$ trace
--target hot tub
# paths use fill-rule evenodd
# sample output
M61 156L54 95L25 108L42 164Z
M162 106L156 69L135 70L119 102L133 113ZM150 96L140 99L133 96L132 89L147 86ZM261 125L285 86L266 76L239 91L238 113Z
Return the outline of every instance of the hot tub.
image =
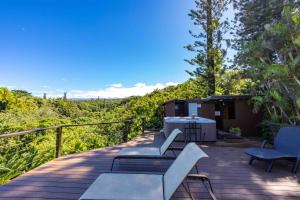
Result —
M164 128L163 128L165 136L168 137L169 134L176 128L180 129L184 134L177 137L176 141L184 141L185 139L185 131L186 127L188 127L189 123L194 123L199 124L199 127L201 127L201 131L200 128L197 132L197 137L193 137L192 136L192 140L198 139L196 140L199 141L213 142L217 140L216 127L216 122L217 121L209 119L200 117L191 118L193 117L165 117L164 120Z

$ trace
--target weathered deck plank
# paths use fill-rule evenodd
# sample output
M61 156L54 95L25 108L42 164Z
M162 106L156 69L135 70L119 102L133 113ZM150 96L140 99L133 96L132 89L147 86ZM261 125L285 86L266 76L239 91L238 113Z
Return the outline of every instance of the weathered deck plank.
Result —
M17 200L21 200L31 199L35 200L44 199L78 199L81 195L97 177L101 173L109 171L113 156L124 146L159 146L163 141L161 135L147 134L127 143L123 145L96 150L68 156L53 160L23 175L0 187L0 199L6 200L10 199ZM198 165L199 169L208 174L212 182L216 195L220 199L250 199L266 200L277 199L300 199L300 174L294 175L289 172L291 166L287 167L280 163L275 166L272 173L266 173L264 170L264 163L258 162L251 166L247 164L248 158L242 151L242 149L230 147L220 147L201 145L202 149L211 157L209 159L201 160ZM116 164L116 170L153 171L158 172L162 172L167 169L170 163L169 161L158 162L137 160L138 161L122 161ZM195 196L204 199L209 199L209 195L201 184L194 182L190 183L191 190ZM173 196L173 199L179 200L188 199L188 195L184 191L181 186Z

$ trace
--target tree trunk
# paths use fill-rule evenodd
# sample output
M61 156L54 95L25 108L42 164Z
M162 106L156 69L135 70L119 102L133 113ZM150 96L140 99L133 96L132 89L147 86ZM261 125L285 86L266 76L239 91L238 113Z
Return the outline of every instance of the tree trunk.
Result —
M214 95L215 93L215 65L214 58L213 39L213 30L212 11L212 0L207 0L207 42L207 61L208 67L207 65L208 71L208 75L207 73L208 79L208 95Z

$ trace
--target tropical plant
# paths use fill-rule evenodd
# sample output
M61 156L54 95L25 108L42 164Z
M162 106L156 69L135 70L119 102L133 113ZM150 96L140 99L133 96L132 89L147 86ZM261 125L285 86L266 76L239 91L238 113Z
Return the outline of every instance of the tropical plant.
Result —
M266 3L264 8L270 12L264 14L266 20L262 21L255 32L247 34L246 30L255 28L249 21L251 19L245 19L241 20L242 26L245 31L241 38L242 43L238 57L238 61L244 68L244 74L253 81L252 94L254 94L253 102L255 103L255 109L264 109L266 112L266 120L264 124L270 126L275 124L288 125L296 125L300 124L300 51L300 19L299 2L291 1L278 1L278 6L271 5L271 1ZM248 7L243 8L252 8L254 4L250 7L248 1ZM253 10L247 12L254 14ZM272 18L273 14L277 17ZM244 14L243 17L248 16Z

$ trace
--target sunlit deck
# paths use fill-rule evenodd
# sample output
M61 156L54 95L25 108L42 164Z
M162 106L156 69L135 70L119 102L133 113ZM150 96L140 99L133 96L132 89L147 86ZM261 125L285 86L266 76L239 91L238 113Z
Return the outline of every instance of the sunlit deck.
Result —
M91 151L59 158L45 164L27 173L0 187L0 199L12 199L16 200L21 199L78 199L81 195L89 186L101 173L109 171L113 156L124 146L143 146L160 145L163 141L163 136L156 134L148 132L143 136L139 137L123 145ZM264 171L266 165L262 162L255 162L252 167L248 165L248 158L240 148L228 147L207 146L203 145L202 148L211 158L198 162L199 169L204 172L208 173L213 185L217 199L261 199L265 200L274 199L300 199L300 174L295 175L290 172L291 166L287 167L280 163L275 165L271 174ZM141 170L162 171L166 170L170 161L157 162L145 161L128 161L122 160L120 163L116 161L115 170L133 170L137 171ZM200 183L193 182L190 186L192 191L196 197L203 199L209 199L209 195ZM173 199L189 199L187 193L180 187L173 196Z

